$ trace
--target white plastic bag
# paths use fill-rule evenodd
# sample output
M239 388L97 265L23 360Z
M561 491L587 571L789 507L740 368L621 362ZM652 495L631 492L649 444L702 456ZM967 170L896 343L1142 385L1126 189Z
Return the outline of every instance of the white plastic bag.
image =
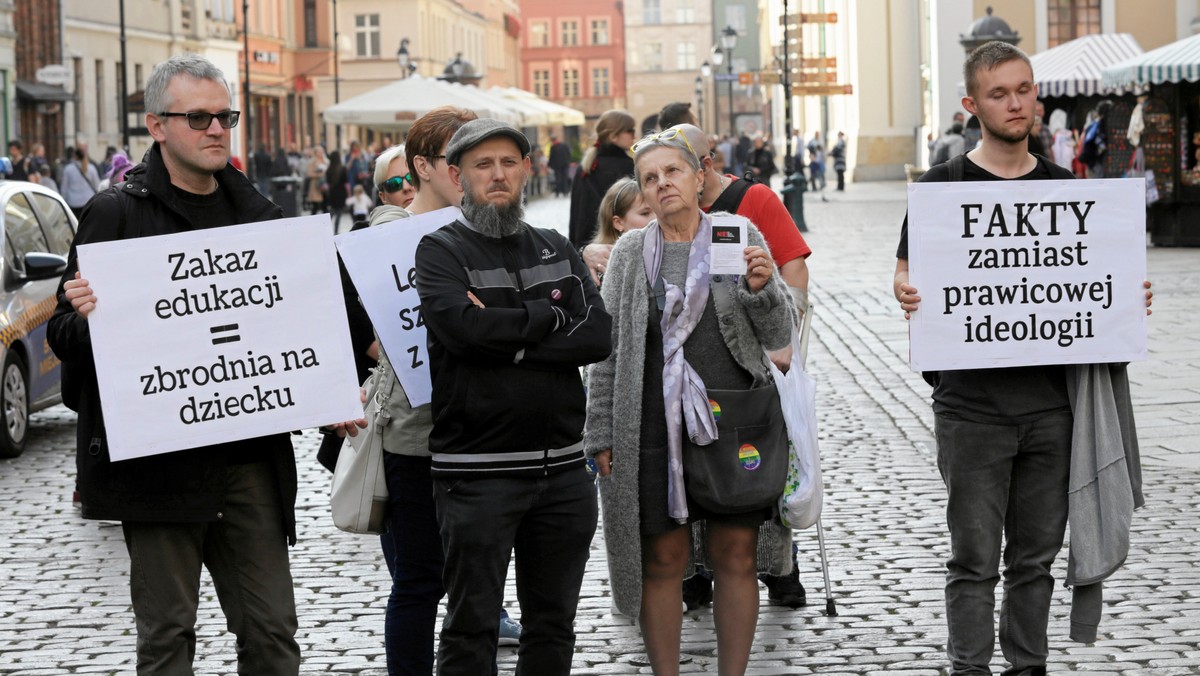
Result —
M368 400L365 412L368 426L358 432L340 452L333 477L331 489L331 510L335 526L344 531L362 534L381 534L386 532L388 493L383 462L383 429L387 422L384 403L381 399L379 381L391 376L378 366L366 385Z
M795 531L807 529L816 523L820 516L823 499L823 487L820 467L815 404L815 382L795 356L804 354L795 333L793 339L793 363L785 375L772 363L768 363L779 393L789 438L789 467L787 483L778 505L782 523Z

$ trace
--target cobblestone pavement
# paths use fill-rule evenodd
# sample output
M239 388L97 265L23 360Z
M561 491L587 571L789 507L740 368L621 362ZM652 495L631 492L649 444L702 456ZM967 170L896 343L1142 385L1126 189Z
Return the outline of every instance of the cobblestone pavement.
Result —
M751 662L751 674L944 674L944 623L941 588L947 544L943 522L943 490L934 463L928 387L905 366L906 328L890 292L896 234L904 206L903 184L865 184L823 202L806 197L814 297L817 306L809 365L818 382L826 493L823 520L838 616L826 618L814 530L800 533L801 577L809 591L810 606L794 611L763 605ZM1148 506L1136 514L1130 560L1109 584L1100 642L1089 646L1067 641L1069 593L1059 587L1051 625L1051 671L1167 676L1200 673L1200 514L1196 511L1200 445L1200 341L1200 250L1151 248L1148 261L1157 296L1150 324L1152 360L1131 367L1144 458ZM73 414L60 407L34 416L27 453L15 460L0 461L0 498L8 515L0 524L0 674L133 673L134 627L128 603L125 550L116 524L84 522L70 504L73 476ZM388 582L376 539L336 532L327 516L328 476L314 460L319 438L310 433L296 438L302 485L299 498L300 542L292 553L305 674L385 674L381 628ZM602 536L597 534L579 608L576 674L649 674L638 662L642 647L636 626L611 614ZM227 674L235 671L233 641L227 634L210 583L205 582L198 627L197 674ZM711 611L688 614L683 627L684 673L716 673ZM567 200L546 198L531 205L528 218L537 224L563 225ZM512 673L516 649L500 648L501 673Z

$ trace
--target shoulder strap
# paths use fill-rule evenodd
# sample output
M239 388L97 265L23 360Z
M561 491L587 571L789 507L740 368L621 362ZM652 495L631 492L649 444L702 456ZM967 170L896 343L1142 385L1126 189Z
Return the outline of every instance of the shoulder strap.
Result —
M744 179L739 179L733 181L718 197L710 207L709 212L714 213L721 212L736 213L745 195L751 186L751 182Z
M965 154L960 154L955 156L948 161L948 167L950 175L949 180L952 182L958 182L963 180L965 161Z

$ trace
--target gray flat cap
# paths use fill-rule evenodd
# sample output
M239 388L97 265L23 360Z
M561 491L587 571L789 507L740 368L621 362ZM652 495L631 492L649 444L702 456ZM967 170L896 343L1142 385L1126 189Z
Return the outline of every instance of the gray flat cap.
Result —
M463 125L452 137L447 147L446 156L448 164L458 165L462 154L480 143L495 136L501 135L509 137L516 143L524 157L530 153L531 146L526 136L513 126L495 119L487 118L478 118Z

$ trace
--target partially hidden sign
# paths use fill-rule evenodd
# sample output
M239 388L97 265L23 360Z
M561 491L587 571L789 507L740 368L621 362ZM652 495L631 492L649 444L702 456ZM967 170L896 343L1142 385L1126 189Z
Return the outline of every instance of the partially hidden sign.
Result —
M423 236L457 220L461 213L455 206L396 220L336 236L335 242L366 311L411 406L416 407L431 402L431 379L428 360L426 331L420 309L420 300L415 285L415 251Z
M78 250L80 271L98 298L88 319L110 455L116 461L284 432L360 418L362 411L339 274L328 216L311 216L175 234L81 245Z
M1144 179L916 183L908 186L910 281L922 299L910 323L910 365L916 371L947 370L1051 364L1107 363L1147 359L1144 283L1146 277Z

